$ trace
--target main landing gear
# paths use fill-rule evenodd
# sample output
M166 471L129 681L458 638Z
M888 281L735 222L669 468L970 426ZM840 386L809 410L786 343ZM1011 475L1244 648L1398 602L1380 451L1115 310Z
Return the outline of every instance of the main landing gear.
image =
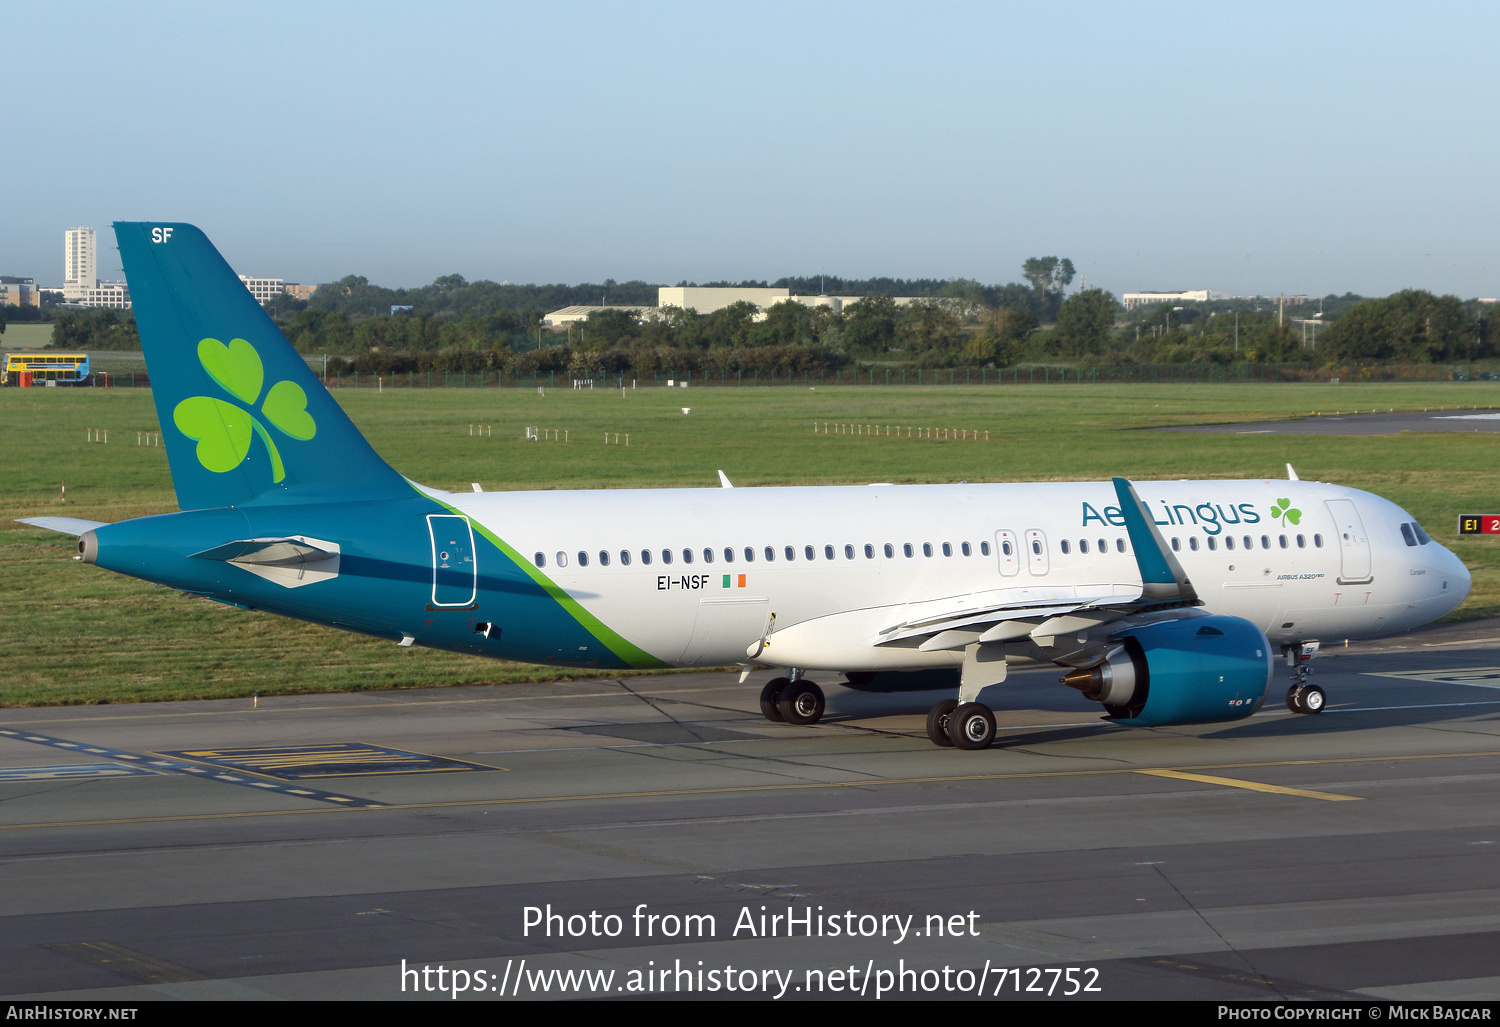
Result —
M1314 670L1309 664L1318 651L1319 643L1315 641L1284 648L1288 667L1292 668L1293 683L1287 692L1286 703L1292 713L1311 715L1321 713L1326 704L1326 695L1320 687L1310 684L1307 679Z
M974 702L961 703L956 699L948 699L935 704L929 711L927 718L927 733L930 741L941 747L954 747L964 750L978 750L987 748L994 742L996 725L992 711L982 703Z
M783 677L771 680L764 687L760 696L760 709L767 720L774 722L784 722L796 725L807 725L818 723L827 707L824 693L816 683L803 679L794 680Z

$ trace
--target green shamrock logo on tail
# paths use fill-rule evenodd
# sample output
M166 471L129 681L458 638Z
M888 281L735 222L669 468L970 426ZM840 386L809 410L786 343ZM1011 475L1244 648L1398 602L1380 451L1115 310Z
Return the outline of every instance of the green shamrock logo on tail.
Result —
M282 459L270 433L253 412L230 402L207 396L193 396L177 404L172 417L180 432L197 442L196 454L205 469L222 474L240 465L249 453L254 435L263 441L272 465L273 481L280 482L286 477ZM203 368L224 390L252 408L260 397L265 376L262 362L255 348L244 339L233 338L227 346L217 339L205 338L198 344L198 357ZM305 442L316 434L316 423L306 409L307 397L301 386L283 379L267 390L259 411L270 424L289 437Z
M1291 508L1289 499L1282 498L1273 506L1271 514L1273 518L1280 518L1283 526L1289 522L1294 526L1300 523L1301 512L1299 509Z

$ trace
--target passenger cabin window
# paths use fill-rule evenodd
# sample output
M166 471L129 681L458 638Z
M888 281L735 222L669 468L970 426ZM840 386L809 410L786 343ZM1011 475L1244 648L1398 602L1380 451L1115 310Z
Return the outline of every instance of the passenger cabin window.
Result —
M952 545L946 542L942 544L942 552L945 557L951 557L953 554Z
M545 567L546 563L544 554L540 552L534 553L534 564L539 568Z
M1106 540L1102 539L1097 539L1097 552L1104 554L1108 552L1108 546Z
M567 557L566 553L560 551L554 555L558 567L567 567Z
M631 562L631 553L627 550L622 550L619 555L621 564L624 566L629 566Z
M664 549L661 554L662 562L665 564L671 564L673 561L673 554L671 549Z
M775 552L774 547L766 546L763 550L764 555L767 562L773 562L775 558Z
M873 545L867 543L864 547L864 554L867 559L873 559L875 556L875 551Z
M1235 546L1235 540L1233 536L1225 536L1224 542L1227 550L1234 550Z
M1305 535L1299 534L1296 537L1296 544L1299 549L1306 549L1306 539Z
M1083 539L1079 541L1079 550L1081 554L1087 554L1089 551L1089 544L1087 539Z
M1270 549L1270 543L1269 536L1262 535L1260 540L1262 549Z
M578 564L580 567L584 567L588 566L588 554L584 551L580 551L577 555Z
M1323 548L1323 538L1321 534L1314 534L1314 546L1318 548Z
M1062 539L1059 544L1062 553L1066 555L1070 553L1070 542L1066 539Z
M755 556L755 552L753 547L744 547L744 557L747 562L754 562Z
M1191 536L1189 539L1189 546L1190 550L1196 552L1199 548L1199 542L1197 536Z
M1217 540L1212 536L1208 536L1205 541L1207 546L1210 551L1216 551L1217 547Z
M784 554L785 558L789 563L795 559L795 548L791 546L786 546L784 549Z
M1281 549L1285 549L1289 548L1288 537L1285 535L1278 536L1279 546Z
M1175 551L1180 551L1181 547L1179 538L1175 537L1171 539L1171 548Z
M1254 543L1252 537L1247 535L1248 536L1243 536L1242 540L1244 549L1249 550L1254 549Z
M886 543L884 546L884 555L888 558L893 558L895 554L894 547L892 543Z
M600 551L598 555L599 557L599 562L601 566L608 566L610 562L610 555L608 551Z
M735 553L733 548L729 547L725 547L723 550L723 556L726 563L733 563L735 558Z
M853 544L846 544L844 547L844 552L846 559L853 560L855 557L855 550Z
M964 541L961 545L961 552L963 556L968 557L972 555L970 543Z
M690 548L684 548L682 551L682 559L685 564L689 564L693 563L694 553Z
M1012 555L1012 548L1010 542L1004 540L1001 544L1003 554L1007 556ZM988 544L986 543L981 543L982 547ZM982 555L989 555L984 553L982 548Z
M650 550L642 550L640 554L642 565L650 565L652 562L652 555Z
M1039 540L1033 540L1031 544L1034 555L1042 555L1042 546Z
M830 560L835 559L835 553L833 545L825 545L824 549L825 559Z
M933 557L933 548L931 543L923 543L922 549L924 557Z
M710 564L714 563L714 550L709 547L705 547L702 554L704 562Z
M1126 550L1124 539L1117 537L1116 544L1117 551L1125 554Z
M911 558L914 554L912 543L905 543L903 546L904 557Z
M980 543L980 550L982 556L990 556L990 545L987 540ZM1006 554L1010 556L1010 546L1008 542L1004 543Z

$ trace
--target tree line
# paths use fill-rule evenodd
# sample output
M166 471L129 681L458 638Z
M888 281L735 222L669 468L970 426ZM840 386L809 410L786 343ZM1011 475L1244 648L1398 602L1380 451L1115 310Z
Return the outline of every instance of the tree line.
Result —
M446 275L419 289L386 289L353 275L321 287L307 303L280 295L266 308L299 352L330 355L329 369L374 372L496 370L531 371L804 371L848 367L1006 367L1020 364L1235 363L1384 361L1410 363L1463 361L1500 357L1500 319L1494 306L1413 289L1380 298L1332 296L1283 311L1267 299L1149 305L1126 312L1111 293L1097 288L1066 292L1075 270L1067 258L1043 257L1025 261L1021 283L987 285L968 279L845 279L831 275L782 278L774 284L797 292L862 297L839 310L784 301L764 311L742 302L705 314L667 306L644 314L605 308L566 328L541 328L543 312L576 303L650 305L658 287L644 282L519 286ZM56 309L52 348L135 351L140 344L130 311ZM706 285L763 286L759 281ZM895 295L917 298L898 305Z

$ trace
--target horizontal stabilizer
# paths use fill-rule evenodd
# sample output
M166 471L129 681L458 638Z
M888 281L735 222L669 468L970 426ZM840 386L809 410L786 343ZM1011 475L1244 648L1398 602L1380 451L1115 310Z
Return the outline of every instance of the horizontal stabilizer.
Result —
M292 588L338 577L341 553L339 544L300 536L282 538L263 538L234 541L193 554L193 558L224 561L285 587Z
M76 518L48 516L41 517L17 519L17 522L75 536L80 536L89 531L105 526L109 522L100 522Z

